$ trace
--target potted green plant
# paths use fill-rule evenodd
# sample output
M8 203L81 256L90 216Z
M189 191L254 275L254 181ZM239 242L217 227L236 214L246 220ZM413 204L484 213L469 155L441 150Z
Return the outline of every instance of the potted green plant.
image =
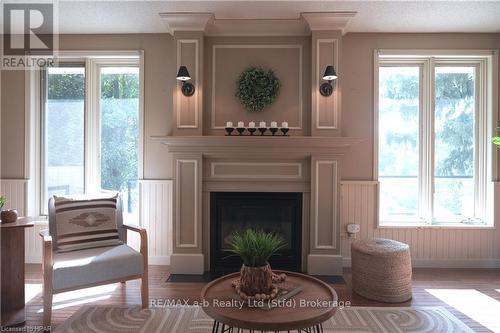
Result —
M492 143L498 147L500 148L500 136L496 136L492 138ZM500 126L498 126L497 125L496 129L499 133L500 131Z
M2 211L7 201L6 197L4 196L0 196L0 211Z
M18 215L16 210L3 210L4 207L7 201L7 200L5 196L0 196L0 219L2 223L8 223L15 222L17 219Z
M257 294L269 294L273 289L272 282L273 274L270 266L268 262L269 258L279 250L285 246L285 242L281 236L274 233L270 233L250 228L243 231L237 231L232 234L228 243L228 247L227 251L241 258L243 262L240 272L240 290L249 296L253 296Z

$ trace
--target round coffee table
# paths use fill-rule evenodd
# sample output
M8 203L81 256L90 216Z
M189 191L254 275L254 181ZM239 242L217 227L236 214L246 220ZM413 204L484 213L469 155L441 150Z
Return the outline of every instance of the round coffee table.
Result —
M265 309L240 301L230 283L239 277L239 273L235 273L221 277L207 284L201 292L201 298L204 304L203 309L207 315L214 319L213 332L236 332L240 329L266 331L323 332L322 323L332 317L336 310L337 300L337 294L329 285L313 277L299 273L284 271L273 271L279 274L283 273L287 275L286 283L301 286L301 291L288 299L280 299L280 305L270 309Z

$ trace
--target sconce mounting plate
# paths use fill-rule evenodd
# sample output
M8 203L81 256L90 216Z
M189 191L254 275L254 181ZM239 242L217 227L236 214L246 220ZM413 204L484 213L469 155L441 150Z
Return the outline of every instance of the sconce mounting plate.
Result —
M331 95L333 91L333 88L331 83L329 82L325 82L321 84L320 89L320 94L325 97L327 97Z
M188 97L193 95L195 91L195 88L193 84L188 82L183 82L181 90L184 96Z

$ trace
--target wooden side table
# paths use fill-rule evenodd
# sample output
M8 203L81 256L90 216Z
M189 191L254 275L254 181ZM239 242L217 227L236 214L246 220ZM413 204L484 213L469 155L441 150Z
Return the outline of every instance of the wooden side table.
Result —
M287 282L301 287L302 291L293 297L295 306L281 306L266 310L256 307L218 306L218 304L234 301L231 282L239 277L239 272L224 276L211 282L205 286L201 293L201 298L205 304L203 309L214 321L212 332L216 333L233 332L233 327L237 333L241 328L252 331L291 331L315 333L323 332L322 323L332 317L337 309L337 294L329 285L313 277L299 273L283 271L273 271L279 274L283 273L287 274Z
M10 223L0 223L1 245L1 291L0 289L1 300L0 327L24 325L25 319L25 228L33 227L35 225L27 218L19 218L16 222Z

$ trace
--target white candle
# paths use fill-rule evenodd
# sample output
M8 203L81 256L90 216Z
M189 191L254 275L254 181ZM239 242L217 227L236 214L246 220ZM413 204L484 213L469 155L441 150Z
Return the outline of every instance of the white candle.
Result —
M272 121L270 127L273 128L277 128L278 126L277 127L277 122L276 121Z
M284 128L288 128L288 122L284 121L283 123L282 121L281 127Z
M228 128L232 128L233 127L233 123L230 121L229 120L226 124L227 129Z
M243 121L239 121L238 124L238 128L244 128L245 126L244 127L244 122Z
M259 123L259 127L262 128L266 128L266 122L262 121Z
M249 121L248 127L251 128L255 128L255 122L251 121L250 123Z

